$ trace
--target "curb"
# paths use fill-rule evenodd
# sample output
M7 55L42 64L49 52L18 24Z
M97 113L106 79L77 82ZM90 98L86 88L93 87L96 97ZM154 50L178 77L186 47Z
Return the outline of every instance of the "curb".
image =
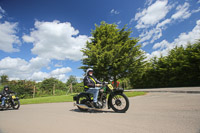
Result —
M200 91L155 91L141 90L142 91L138 90L130 90L132 91L128 90L125 90L125 92L131 92L131 91L135 92L133 91L138 92L160 92L169 93L167 92L172 93L185 93L196 94L200 94Z

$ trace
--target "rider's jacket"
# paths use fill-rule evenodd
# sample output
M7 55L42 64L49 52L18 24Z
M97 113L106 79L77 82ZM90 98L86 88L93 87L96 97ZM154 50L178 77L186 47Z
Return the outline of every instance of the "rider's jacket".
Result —
M9 89L7 90L2 90L4 91L0 92L0 95L5 96L8 94L13 93L15 93Z
M84 90L86 91L90 88L95 88L95 84L101 84L101 82L97 80L94 76L87 75L86 77L85 75L83 82L84 80Z

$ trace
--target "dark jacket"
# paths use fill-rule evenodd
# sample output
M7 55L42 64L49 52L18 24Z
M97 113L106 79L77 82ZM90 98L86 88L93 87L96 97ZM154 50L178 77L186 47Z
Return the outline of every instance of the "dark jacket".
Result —
M95 84L103 84L101 82L97 80L94 76L87 75L86 77L85 75L83 82L84 80L84 90L86 91L90 88L95 88Z
M7 94L14 93L14 92L9 89L7 90L4 89L4 90L0 92L0 95L4 96L3 97L7 95Z

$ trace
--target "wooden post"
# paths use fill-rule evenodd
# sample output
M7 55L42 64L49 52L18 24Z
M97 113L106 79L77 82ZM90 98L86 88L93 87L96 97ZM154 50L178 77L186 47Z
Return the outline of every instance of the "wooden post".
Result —
M55 85L54 83L53 90L53 95L55 95Z
M73 93L72 82L70 85L70 89L71 93Z
M35 98L35 89L36 89L34 85L33 90L33 98Z

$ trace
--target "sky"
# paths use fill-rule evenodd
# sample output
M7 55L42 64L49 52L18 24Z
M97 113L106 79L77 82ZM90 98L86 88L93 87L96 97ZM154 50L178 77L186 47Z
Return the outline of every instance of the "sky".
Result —
M89 41L91 37L91 31L95 29L95 24L99 25L103 21L111 24L116 23L119 29L124 27L125 25L133 31L130 37L138 38L141 40L137 43L142 45L141 49L146 52L147 60L155 56L160 57L161 55L166 56L170 50L177 46L185 46L189 43L195 43L200 37L200 0L115 0L0 0L0 75L8 75L9 80L31 80L39 82L47 78L53 77L58 79L61 81L66 82L70 75L75 75L78 79L83 77L84 71L78 67L82 66L81 59L83 58L83 54L80 50L84 48L86 44L86 41Z

